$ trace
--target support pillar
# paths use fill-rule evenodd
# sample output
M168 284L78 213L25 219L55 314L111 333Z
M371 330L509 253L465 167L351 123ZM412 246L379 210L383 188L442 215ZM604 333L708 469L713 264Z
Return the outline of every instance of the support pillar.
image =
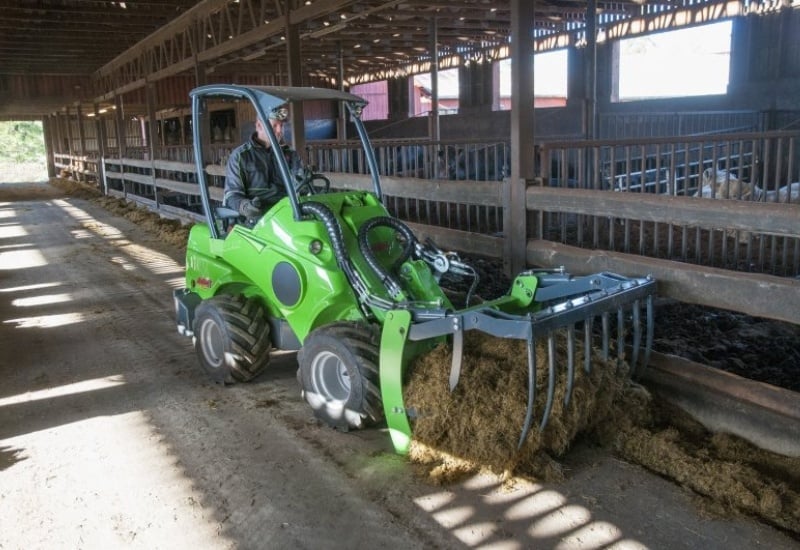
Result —
M155 85L153 82L147 81L145 86L146 104L149 122L148 129L148 145L151 164L151 171L154 181L156 178L156 172L155 163L158 154L159 148L157 126L158 122L156 119L156 97ZM153 184L153 197L157 211L159 209L160 201L158 187Z
M343 102L340 102L339 109L339 115L337 121L337 136L339 141L343 143L347 141L347 110ZM344 64L344 54L342 44L340 41L338 47L338 79L340 91L346 91Z
M597 115L596 111L597 97L597 35L596 31L597 13L596 0L589 0L587 5L586 22L586 36L587 44L584 63L585 77L584 81L586 85L584 96L585 100L584 115L584 135L586 139L597 139Z
M290 23L288 12L286 18L287 58L289 86L302 86L302 64L300 46L299 27ZM290 113L292 129L292 147L301 157L304 162L308 162L308 155L305 149L306 141L305 137L304 114L301 107L296 109L293 105Z
M72 161L72 156L74 155L73 146L73 137L71 120L70 109L71 108L67 107L65 109L66 124L67 140L67 152L70 157L70 164Z
M123 105L122 96L118 95L115 95L115 113L116 135L118 157L121 159L126 157L126 129L124 121Z
M515 274L526 268L527 219L526 198L527 182L534 177L534 118L533 113L534 95L533 90L534 74L533 67L534 51L531 33L534 23L535 1L511 0L511 178L505 182L503 191L504 205L504 269L509 276Z
M86 163L84 159L86 156L86 140L85 135L83 115L80 103L76 104L76 116L79 138L79 155L82 160L73 161L73 165L77 168L77 175L76 179L80 181L85 181L86 177L85 175Z
M53 115L49 115L43 119L43 130L45 146L47 169L48 177L52 178L56 176L56 171L54 162L55 146L55 121Z
M97 171L98 185L103 191L107 195L107 188L105 176L105 167L104 163L107 156L107 135L105 122L101 117L98 104L94 102L93 107L98 147L98 157Z
M438 23L435 16L430 23L430 31L431 43L429 49L431 60L431 113L429 134L431 141L439 143L440 139L439 98L439 60L438 37Z
M388 92L390 108L389 116L391 120L401 120L409 118L410 106L409 76L399 76L388 80Z

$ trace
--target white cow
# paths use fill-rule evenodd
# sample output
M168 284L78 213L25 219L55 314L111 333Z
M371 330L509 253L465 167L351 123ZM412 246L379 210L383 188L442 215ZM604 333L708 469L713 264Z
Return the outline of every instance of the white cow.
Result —
M701 181L701 189L693 196L698 197L728 199L750 199L754 192L754 187L752 184L739 180L737 176L725 170L715 170L708 168L703 171Z

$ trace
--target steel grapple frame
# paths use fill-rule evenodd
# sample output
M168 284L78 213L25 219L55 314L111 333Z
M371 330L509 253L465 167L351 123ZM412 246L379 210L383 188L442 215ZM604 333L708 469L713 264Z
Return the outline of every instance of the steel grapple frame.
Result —
M452 363L450 367L450 391L454 390L460 377L465 331L477 330L496 337L517 339L526 341L528 370L527 407L518 447L522 446L533 423L537 373L535 346L537 338L546 337L548 342L548 382L545 408L541 415L540 430L545 428L552 409L557 375L555 360L554 332L563 329L567 332L567 353L565 406L570 399L575 373L575 325L582 324L585 350L592 348L594 318L601 318L603 359L608 360L611 334L610 313L617 311L617 359L622 361L625 348L625 309L630 307L633 327L633 340L630 364L631 374L635 373L641 355L643 365L647 364L652 346L654 326L653 301L655 281L650 278L626 278L612 273L600 273L574 279L562 270L554 271L542 270L520 274L511 287L524 288L523 296L531 298L528 303L520 303L513 292L499 299L460 311L419 312L408 309L395 309L388 314L383 329L381 345L380 378L385 414L395 450L402 455L408 451L411 437L411 428L403 398L404 348L406 341L419 341L452 334ZM583 368L588 373L591 368L590 354L586 352ZM643 344L641 313L643 305L646 312ZM528 313L511 313L521 308L529 308Z

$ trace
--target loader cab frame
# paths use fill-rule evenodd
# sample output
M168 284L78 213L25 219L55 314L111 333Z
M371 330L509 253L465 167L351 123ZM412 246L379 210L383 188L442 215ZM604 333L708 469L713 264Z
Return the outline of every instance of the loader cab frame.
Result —
M331 89L266 86L247 86L216 84L196 88L189 93L192 99L192 126L195 166L203 210L213 238L218 239L223 237L220 229L222 220L231 216L232 210L213 207L209 189L209 178L205 168L210 163L206 161L204 146L205 132L210 132L203 120L207 107L207 102L212 99L231 100L246 100L251 103L258 118L263 122L271 147L278 151L282 146L268 121L271 111L287 106L301 107L303 101L324 100L341 102L350 114L350 120L354 125L362 145L373 186L373 191L380 201L382 194L376 157L361 119L361 113L367 102L363 99L355 95ZM296 220L301 219L298 183L283 155L276 155L279 171Z

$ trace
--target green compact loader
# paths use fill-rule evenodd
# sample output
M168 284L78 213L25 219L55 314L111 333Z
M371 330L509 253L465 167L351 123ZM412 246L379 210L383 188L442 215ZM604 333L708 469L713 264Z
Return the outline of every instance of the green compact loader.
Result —
M649 278L629 278L609 273L574 277L560 270L531 270L517 276L504 296L477 304L456 309L441 284L443 277L472 278L473 290L478 276L457 254L440 250L431 242L422 242L384 206L376 158L360 116L366 102L355 95L331 89L210 85L192 90L192 121L197 179L206 222L192 226L187 247L185 288L174 292L178 331L193 338L200 364L213 380L223 384L251 380L268 366L271 350L298 350L298 377L303 397L322 421L341 430L357 429L386 420L396 452L405 453L410 443L411 427L402 395L408 362L443 341L454 348L450 374L451 390L458 384L466 331L477 330L499 337L526 340L528 352L528 407L519 441L521 446L536 417L541 430L545 426L553 401L556 376L567 376L568 399L574 377L574 329L582 330L587 348L600 336L604 352L608 355L612 313L616 315L618 354L632 341L631 363L647 362L652 341L654 281ZM211 184L204 158L205 113L213 103L246 100L264 122L274 108L302 108L303 102L325 102L346 109L362 143L358 154L342 155L342 162L362 168L371 176L339 174L340 182L307 169L293 172L280 154L279 164L286 195L252 225L220 203L220 188ZM537 369L534 347L537 338L546 338L550 344L546 406L542 412L533 411ZM567 330L569 354L564 374L556 373L553 333ZM282 147L269 124L265 125L272 148ZM632 330L621 329L631 319ZM591 322L596 318L602 319L602 327Z

